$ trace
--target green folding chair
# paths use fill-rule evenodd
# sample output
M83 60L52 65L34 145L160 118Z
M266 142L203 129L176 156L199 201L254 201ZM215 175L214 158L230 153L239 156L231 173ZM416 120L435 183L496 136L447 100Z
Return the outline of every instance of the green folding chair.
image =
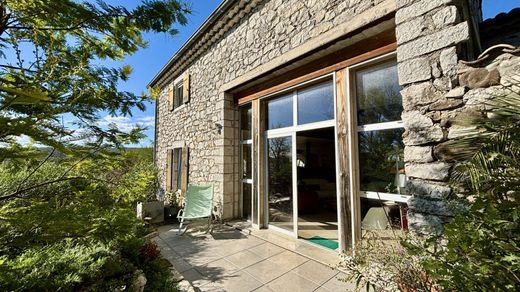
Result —
M177 218L180 223L179 227L178 234L182 234L187 231L187 227L183 232L182 229L185 220L190 221L196 219L202 219L208 217L208 233L211 226L212 217L213 201L213 185L193 185L189 184L187 190L186 195L184 201L184 208L178 211Z

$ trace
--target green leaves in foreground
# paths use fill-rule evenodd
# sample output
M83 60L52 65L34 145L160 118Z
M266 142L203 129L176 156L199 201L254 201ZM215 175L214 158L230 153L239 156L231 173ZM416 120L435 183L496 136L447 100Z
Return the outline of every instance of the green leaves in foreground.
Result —
M184 25L190 9L183 0L146 0L132 9L108 4L103 1L41 0L1 0L0 5L0 61L0 147L14 146L20 137L29 137L39 144L56 148L63 152L73 152L72 144L80 142L85 144L118 146L128 143L136 143L142 136L140 127L126 133L117 128L100 126L100 115L124 116L131 115L133 109L144 110L147 103L154 97L145 93L138 95L117 89L120 81L128 81L132 70L130 66L111 67L104 65L108 61L118 61L147 46L143 38L143 32L160 32L172 35L178 33L175 24ZM12 151L2 151L0 155L0 161L12 157Z
M156 274L149 277L162 277L157 284L166 283L169 274L159 273L153 265L142 259L138 251L145 241L143 237L147 231L142 221L137 219L135 213L136 202L155 197L157 182L156 173L151 160L151 149L122 151L90 157L81 160L55 155L45 160L45 153L41 153L43 158L20 162L12 160L0 163L0 291L112 291L123 286L131 284L135 270L151 268Z

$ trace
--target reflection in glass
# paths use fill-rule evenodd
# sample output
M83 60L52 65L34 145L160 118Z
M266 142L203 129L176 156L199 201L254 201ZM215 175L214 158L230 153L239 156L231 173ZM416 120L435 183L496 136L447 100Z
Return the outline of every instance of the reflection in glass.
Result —
M268 139L268 193L269 215L269 223L275 226L283 228L292 231L293 227L292 172L292 161L291 148L292 146L291 137L283 137L281 138L274 138Z
M298 125L334 119L333 85L332 82L327 82L297 91L298 105Z
M394 232L398 230L408 231L407 206L405 203L400 203L389 201L383 201L365 198L361 198L361 217L362 219L361 226L364 236L369 238L375 236L386 238L392 238L399 234Z
M400 88L398 80L397 69L395 62L392 62L356 72L356 84L358 116L358 124L361 125L401 120L402 106L402 99L400 93Z
M252 125L252 109L250 105L241 108L240 111L241 118L240 119L241 123L240 127L241 131L241 140L247 140L252 139L251 133Z
M292 95L288 95L272 99L267 101L267 126L268 130L273 129L287 127L293 125L293 108Z
M398 194L404 192L404 178L405 174L404 165L404 145L402 141L402 135L405 129L400 128L396 129L362 132L359 133L359 155L360 183L362 191L370 191Z
M252 145L250 144L243 144L242 147L242 178L245 179L251 179L252 177Z
M251 220L251 216L252 212L251 213L252 201L252 185L248 183L243 183L242 185L243 199L243 218L250 220Z

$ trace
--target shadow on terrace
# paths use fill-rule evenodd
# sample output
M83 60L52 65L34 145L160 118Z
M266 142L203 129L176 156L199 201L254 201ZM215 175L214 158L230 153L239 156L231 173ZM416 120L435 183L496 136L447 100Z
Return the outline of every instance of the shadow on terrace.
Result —
M353 284L343 282L337 279L345 278L344 274L330 266L318 262L287 249L282 245L274 244L256 236L246 235L234 227L215 223L212 234L206 234L204 224L199 225L193 224L185 235L177 235L178 225L163 225L158 228L159 236L154 239L163 255L182 276L193 285L195 291L344 291L353 291Z

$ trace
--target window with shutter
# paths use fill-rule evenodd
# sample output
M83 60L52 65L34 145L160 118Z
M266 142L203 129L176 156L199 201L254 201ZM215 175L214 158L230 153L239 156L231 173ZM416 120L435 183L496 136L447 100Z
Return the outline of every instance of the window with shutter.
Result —
M185 74L183 78L183 103L185 104L189 102L190 94L190 76L189 74Z
M181 80L181 82L177 82L175 85L174 95L174 99L173 101L174 103L173 108L175 109L181 106L183 101L183 92L184 94L183 85L184 84Z
M182 148L175 148L173 151L173 185L173 191L175 192L180 189L181 189L182 185L182 167L183 161L182 152Z
M183 105L188 103L190 98L190 75L186 73L180 77L174 80L170 85L168 89L168 105L170 112L175 110Z
M181 190L182 194L185 194L187 189L188 182L189 154L189 150L187 146L182 148L182 155L181 153L182 164L180 167L180 171L181 173L180 178L181 182L179 187Z
M185 191L187 183L187 147L177 148L167 150L166 173L166 182L165 184L167 192L175 192L179 190Z

